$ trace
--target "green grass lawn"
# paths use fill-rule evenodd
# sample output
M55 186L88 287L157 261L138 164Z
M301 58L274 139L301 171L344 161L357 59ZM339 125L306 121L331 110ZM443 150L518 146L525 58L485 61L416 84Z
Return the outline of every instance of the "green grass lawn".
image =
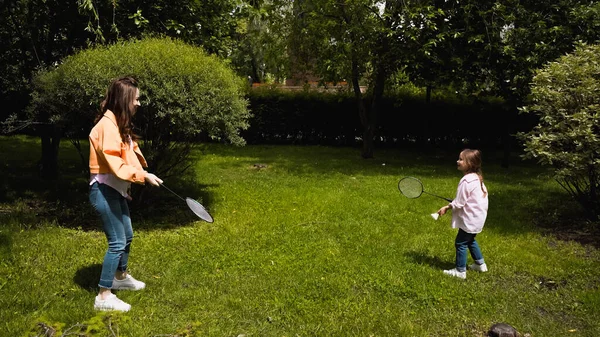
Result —
M61 150L62 176L55 182L42 182L36 175L40 149L37 139L22 137L1 137L2 160L0 166L0 336L39 336L40 326L78 330L77 324L86 324L90 336L279 336L483 336L492 323L507 322L529 336L600 336L600 254L596 246L560 239L546 228L557 224L583 230L591 225L577 217L578 209L544 169L515 160L509 169L502 168L494 155L484 153L484 173L490 194L490 208L486 226L478 238L490 272L482 273L468 272L466 281L449 277L441 271L453 267L455 230L451 228L448 214L435 222L429 215L446 203L427 194L418 199L406 199L397 191L397 180L406 175L421 178L427 191L452 198L461 175L454 164L458 153L415 152L399 150L376 150L376 159L362 160L357 149L310 146L249 146L238 148L215 144L200 146L194 154L195 165L186 177L165 179L165 184L183 196L195 197L211 210L215 223L196 221L182 201L165 190L154 187L145 192L152 204L131 205L135 235L130 258L130 273L148 284L141 292L118 292L118 296L133 306L127 314L98 314L92 307L107 241L87 201L87 182L74 149L65 141Z

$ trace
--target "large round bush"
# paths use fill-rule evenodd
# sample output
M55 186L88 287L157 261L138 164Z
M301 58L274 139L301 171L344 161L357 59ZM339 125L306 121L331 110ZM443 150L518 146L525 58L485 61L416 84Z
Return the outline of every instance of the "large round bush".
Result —
M86 137L111 80L126 75L132 75L139 80L142 105L135 117L136 132L143 137L141 145L154 171L160 174L174 174L173 163L185 160L194 141L209 138L242 146L245 142L239 132L247 128L250 115L247 108L248 104L244 96L244 80L234 74L225 61L207 54L203 50L173 39L150 38L137 41L131 41L85 50L65 59L56 67L41 72L36 76L32 112L38 120L49 121L62 129L66 135L76 138ZM174 168L182 168L186 165L175 165Z

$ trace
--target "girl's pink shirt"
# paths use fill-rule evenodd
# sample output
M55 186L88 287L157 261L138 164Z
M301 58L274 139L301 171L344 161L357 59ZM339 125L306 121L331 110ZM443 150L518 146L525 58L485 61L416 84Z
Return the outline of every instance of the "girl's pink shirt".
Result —
M461 229L468 233L476 234L481 232L484 226L487 215L488 207L488 197L487 188L481 182L477 174L470 173L463 176L459 183L455 199L451 202L452 210L452 227Z

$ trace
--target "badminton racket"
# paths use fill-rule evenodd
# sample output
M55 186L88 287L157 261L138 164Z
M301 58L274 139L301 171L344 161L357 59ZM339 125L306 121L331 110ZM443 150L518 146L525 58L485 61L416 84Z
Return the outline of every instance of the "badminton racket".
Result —
M197 216L201 219L207 222L211 223L214 221L212 217L204 207L197 201L191 198L187 197L185 199L170 189L166 186L160 182L160 185L178 197L182 200L185 201L190 210Z
M424 190L423 184L419 179L412 177L403 177L398 183L398 188L401 193L408 198L412 198L411 199L420 197L424 193L445 200L452 203L452 199L447 198L430 193Z

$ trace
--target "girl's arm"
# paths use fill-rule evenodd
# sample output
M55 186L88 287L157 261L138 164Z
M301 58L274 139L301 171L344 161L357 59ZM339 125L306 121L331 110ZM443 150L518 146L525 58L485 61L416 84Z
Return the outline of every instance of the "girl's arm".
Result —
M463 179L459 184L457 191L456 196L452 202L450 202L448 206L451 208L463 208L465 205L467 201L469 194L469 184L467 180Z
M468 196L469 192L468 183L466 179L462 179L459 183L455 199L447 205L439 209L437 213L443 215L453 208L461 208L465 206Z

